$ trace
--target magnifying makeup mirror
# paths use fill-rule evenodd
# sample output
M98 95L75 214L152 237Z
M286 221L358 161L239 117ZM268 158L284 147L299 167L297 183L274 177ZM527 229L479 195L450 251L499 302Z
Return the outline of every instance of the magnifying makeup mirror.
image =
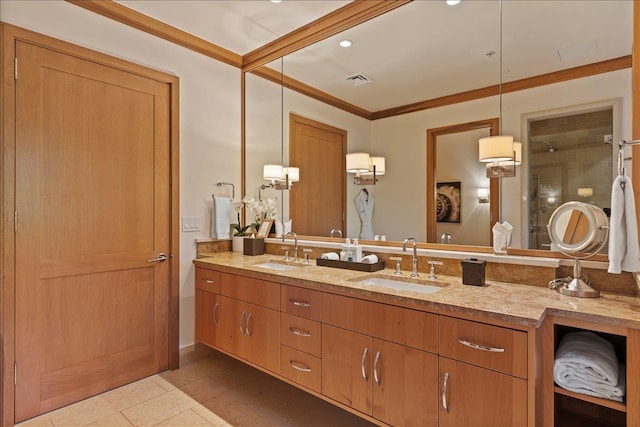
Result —
M557 208L551 216L547 228L552 244L552 249L556 249L566 255L574 258L573 276L553 280L549 283L549 287L565 295L589 298L595 298L599 296L599 291L590 286L588 278L582 274L579 260L590 258L599 252L607 242L609 228L607 216L601 208L592 204L574 201L570 201Z

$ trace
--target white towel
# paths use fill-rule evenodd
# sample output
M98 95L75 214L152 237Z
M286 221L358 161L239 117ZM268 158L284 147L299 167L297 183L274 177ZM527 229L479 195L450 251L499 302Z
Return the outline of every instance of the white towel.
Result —
M635 272L640 271L640 249L638 243L637 219L636 214L634 196L631 180L627 177L622 175L615 178L612 188L611 210L608 253L609 261L608 273L618 274L622 271ZM624 183L624 191L621 184Z
M369 254L371 255L364 256L361 260L362 263L369 264L374 264L378 262L378 257L374 254Z
M511 238L513 227L511 224L506 221L502 223L497 222L492 228L493 236L493 247L494 253L506 253L507 249L511 242Z
M328 253L323 253L320 258L323 259L335 260L339 260L339 256L337 253L333 252L326 252Z
M554 371L554 380L560 387L579 393L620 401L624 395L626 383L624 365L621 369L616 357L613 346L610 342L591 332L584 331L570 333L563 337L555 354Z
M215 239L226 239L230 238L230 218L232 205L231 203L231 199L227 197L222 197L214 196L213 199L212 224L211 233L211 237Z
M284 234L288 233L292 231L292 219L288 219L290 220L284 222L284 227L283 224L280 220L276 219L275 223L276 225L276 237L280 237Z

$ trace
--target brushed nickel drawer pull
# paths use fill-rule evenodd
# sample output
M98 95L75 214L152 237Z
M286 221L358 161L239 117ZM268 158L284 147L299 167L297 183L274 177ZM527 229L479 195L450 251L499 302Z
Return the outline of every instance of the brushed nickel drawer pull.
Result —
M307 332L308 331L298 329L294 327L290 327L290 332L294 334L295 335L303 337L311 337L311 333Z
M203 279L205 283L209 284L213 284L214 282L213 280L207 279Z
M442 405L444 409L447 413L449 412L447 398L447 387L449 375L448 371L444 376L443 386L442 391Z
M379 361L380 359L381 353L379 350L376 354L375 360L374 363L374 379L376 383L376 384L380 385L381 383L380 377L377 370Z
M365 381L368 381L368 379L365 366L366 357L368 353L369 349L367 348L365 348L363 352L361 363L362 376Z
M245 326L246 335L250 337L252 336L249 326L250 326L250 322L252 317L252 312L249 312L249 313L246 320L246 328Z
M213 306L212 315L213 324L217 326L219 322L218 323L217 316L218 318L217 313L219 310L219 304L217 301L214 307Z
M312 370L311 368L299 362L295 362L292 360L290 360L290 365L295 369L304 372L311 372Z
M246 315L246 313L244 310L241 315L240 321L239 325L240 331L244 336L245 332L243 328L244 319Z
M311 303L306 302L292 299L290 299L289 302L291 302L294 306L305 307L311 307Z
M459 343L474 349L490 352L502 353L506 351L504 348L491 347L473 343L465 340L459 337L458 341Z

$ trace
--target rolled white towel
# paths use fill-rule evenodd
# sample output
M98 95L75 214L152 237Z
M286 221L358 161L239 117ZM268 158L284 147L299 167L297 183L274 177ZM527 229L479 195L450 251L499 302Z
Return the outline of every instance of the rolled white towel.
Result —
M365 256L361 259L361 263L370 264L374 264L378 262L378 258L375 254L371 254L366 256Z
M620 372L620 366L611 343L595 334L586 331L567 334L561 341L555 355L554 370L554 380L558 385L571 391L614 400L621 401L625 391L625 378L624 366Z
M339 256L337 253L333 252L326 252L328 253L323 253L320 258L323 259L335 260L339 260Z

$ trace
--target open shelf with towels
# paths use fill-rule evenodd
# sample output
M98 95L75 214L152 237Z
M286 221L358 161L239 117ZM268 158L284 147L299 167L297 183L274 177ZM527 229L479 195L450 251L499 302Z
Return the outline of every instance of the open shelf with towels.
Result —
M615 400L583 394L561 387L556 382L553 389L554 397L554 417L556 426L597 426L620 427L627 426L627 413L626 394L621 402ZM556 353L563 338L574 332L590 332L612 344L618 363L626 365L627 349L627 337L625 328L610 327L605 325L585 325L569 320L556 319L554 326L554 365L556 361Z

